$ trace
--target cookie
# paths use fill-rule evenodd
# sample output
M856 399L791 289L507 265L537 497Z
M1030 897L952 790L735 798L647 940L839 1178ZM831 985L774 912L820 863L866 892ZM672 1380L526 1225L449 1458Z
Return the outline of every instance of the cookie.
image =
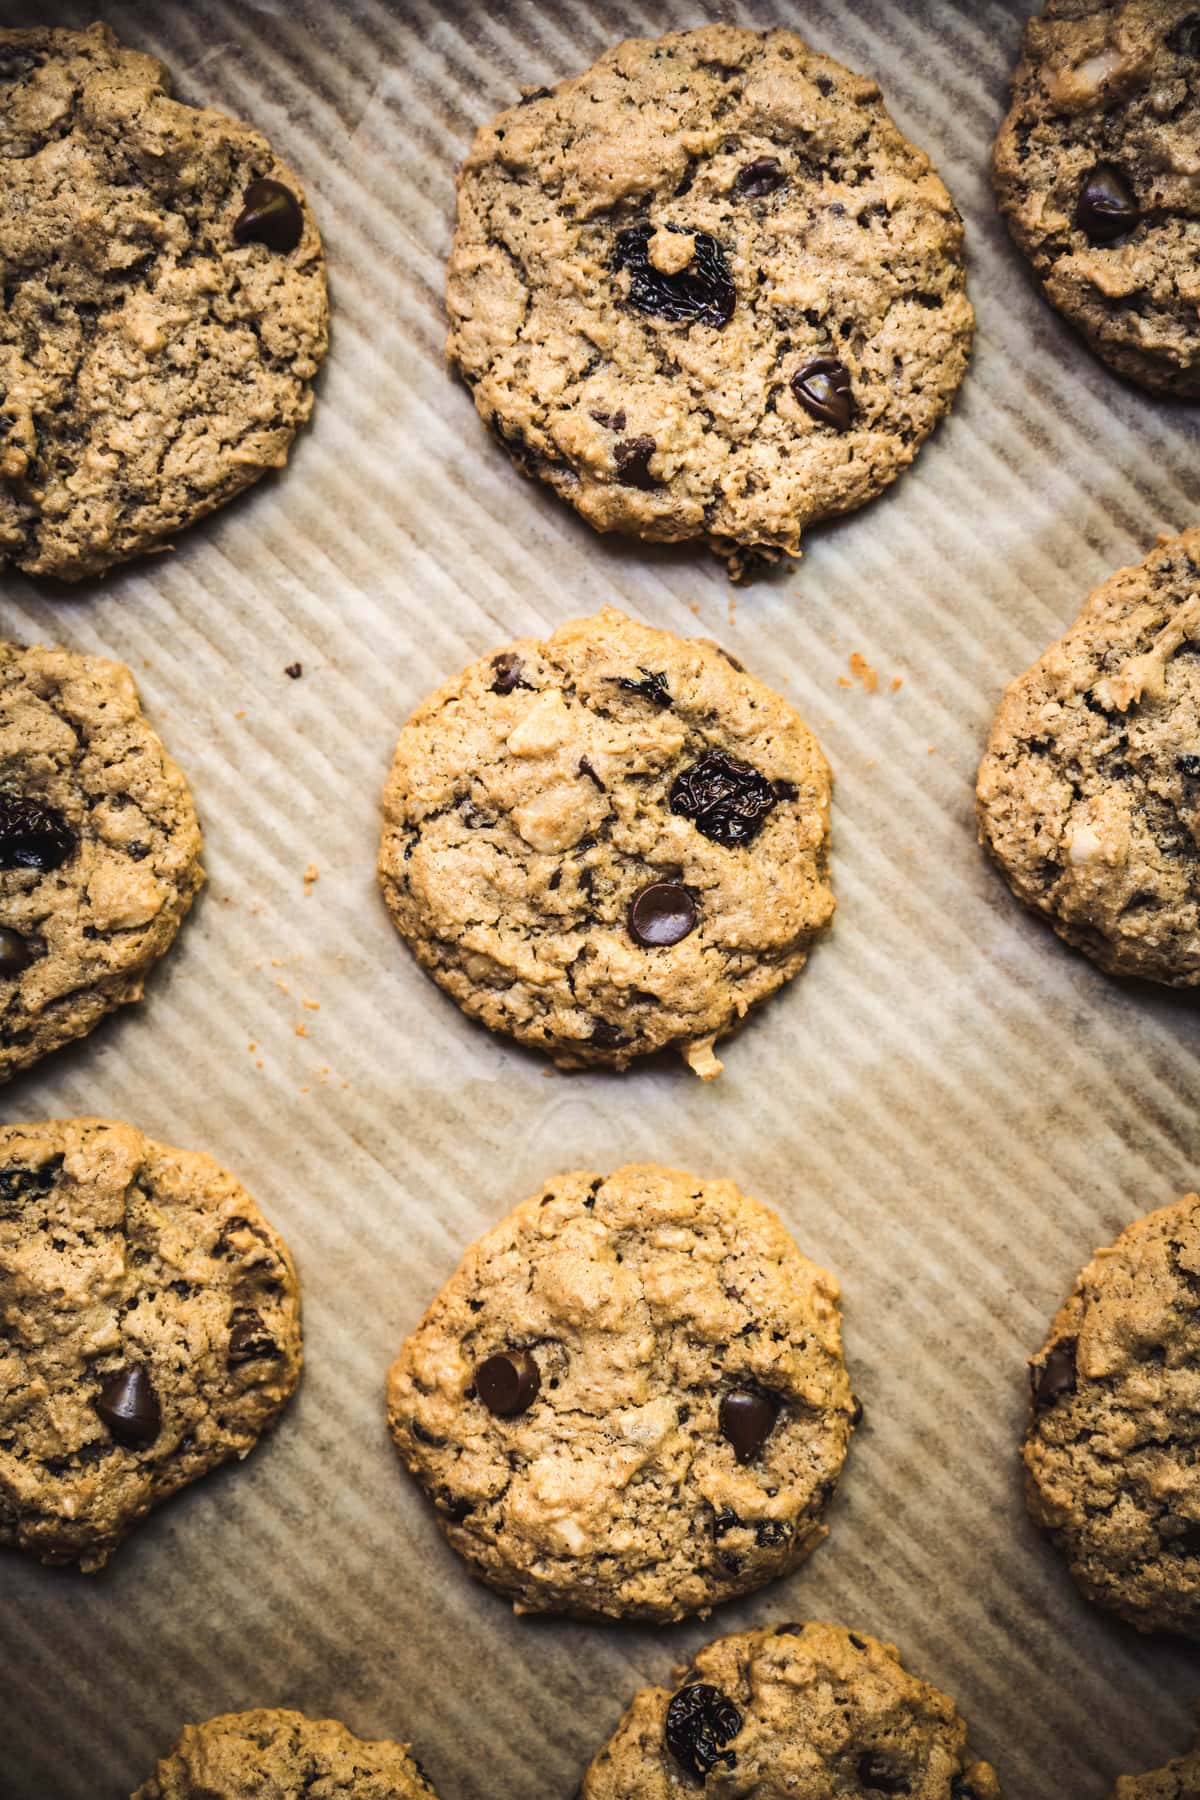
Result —
M106 25L85 30L0 29L0 541L0 558L31 574L76 581L155 548L286 461L291 441L311 410L313 378L325 352L328 326L325 275L319 235L298 182L259 133L223 115L174 101L167 72L154 58L123 47Z
M1009 687L999 708L977 780L980 834L1018 898L1047 918L1057 933L1109 972L1185 987L1200 984L1200 529L1162 543L1140 565L1121 570L1094 592L1065 636Z
M1159 1769L1135 1776L1126 1776L1118 1779L1111 1800L1200 1800L1200 1740L1191 1751Z
M1200 1198L1192 1194L1133 1223L1084 1269L1031 1366L1030 1422L1023 1450L1029 1510L1064 1554L1084 1594L1143 1631L1169 1630L1200 1638L1200 1231Z
M125 666L61 649L0 644L0 1081L89 1030L116 1007L141 998L148 970L169 948L203 881L200 831L188 786L142 714L132 677Z
M841 1356L837 1282L802 1255L775 1215L727 1181L707 1181L652 1165L629 1165L606 1178L578 1172L556 1178L474 1245L396 1358L388 1382L388 1421L401 1457L433 1503L442 1532L479 1577L526 1611L675 1621L795 1569L827 1534L820 1518L832 1495L859 1412Z
M312 1720L291 1710L263 1708L237 1714L220 1715L199 1725L185 1727L176 1746L159 1763L153 1776L136 1790L130 1800L294 1800L300 1795L320 1796L320 1800L436 1800L435 1791L405 1746L386 1740L365 1742L335 1720Z
M612 1737L589 1766L579 1800L681 1800L702 1790L707 1800L821 1800L903 1794L913 1800L997 1800L1000 1790L992 1767L969 1757L966 1727L949 1698L904 1670L894 1647L833 1624L809 1622L727 1636L702 1647L688 1667L675 1670L674 1690L652 1687L638 1691Z
M1051 0L1041 15L1028 23L1013 83L1012 105L995 145L993 164L996 195L1014 240L1029 261L1047 300L1081 332L1095 353L1117 372L1154 392L1200 400L1200 206L1196 146L1200 138L1200 13L1194 0Z
M974 316L966 296L961 218L926 156L896 130L874 80L852 73L786 30L760 32L718 25L619 44L583 75L532 93L481 129L459 175L458 220L448 270L449 360L471 388L478 411L522 470L547 482L597 529L668 541L703 539L737 577L754 563L796 554L807 526L861 506L899 476L949 407L967 366Z
M301 1361L298 1287L288 1250L241 1186L206 1156L159 1146L129 1125L77 1118L0 1128L0 1544L24 1549L47 1563L77 1562L87 1571L98 1569L134 1525L155 1506L222 1463L246 1456L298 1385Z
M557 630L547 641L523 640L478 662L422 703L401 734L385 795L379 876L392 919L423 966L472 1018L546 1052L563 1068L602 1064L622 1070L637 1056L675 1046L705 1078L720 1072L712 1044L804 965L811 942L834 911L825 868L831 775L815 739L789 706L714 644L649 629L610 609Z

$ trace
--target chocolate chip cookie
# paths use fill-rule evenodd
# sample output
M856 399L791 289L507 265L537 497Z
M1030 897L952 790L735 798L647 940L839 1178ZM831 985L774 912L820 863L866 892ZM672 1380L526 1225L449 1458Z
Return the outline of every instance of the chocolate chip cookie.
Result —
M220 1464L248 1453L294 1391L300 1374L301 1344L297 1279L286 1248L242 1187L206 1156L162 1147L126 1124L79 1119L0 1128L0 1544L26 1549L42 1561L98 1569L134 1525L155 1506Z
M1028 258L1048 300L1080 330L1092 348L1111 368L1152 391L1200 399L1200 13L1195 0L1053 0L1028 25L1013 82L1012 106L994 147L994 180L998 200L1016 244Z
M1200 1638L1200 1200L1194 1193L1138 1220L1084 1269L1031 1366L1030 1424L1023 1451L1030 1511L1064 1554L1084 1594L1144 1631L1165 1629Z
M335 1720L312 1720L291 1710L263 1708L239 1714L226 1714L184 1729L176 1746L158 1765L154 1775L131 1795L131 1800L294 1800L301 1795L320 1796L320 1800L436 1800L435 1791L405 1746L386 1740L366 1742Z
M750 564L795 554L810 523L858 508L898 476L948 409L965 370L973 332L959 214L926 156L904 139L885 110L878 85L816 52L790 30L758 32L715 23L696 30L620 43L583 75L526 96L480 131L460 173L458 220L448 275L449 359L470 386L479 412L522 470L547 482L595 527L658 540L704 539L737 578Z
M1121 570L1092 594L1067 634L1009 687L999 709L978 778L979 832L1020 900L1047 917L1056 932L1108 971L1185 987L1200 984L1200 529L1161 543L1140 565Z
M0 643L0 1081L89 1030L117 1006L140 999L150 967L169 948L203 881L200 831L188 786L143 715L130 671L121 665L61 649Z
M704 1078L720 1072L712 1044L804 965L812 940L834 911L825 867L831 775L815 739L789 706L714 644L647 628L613 610L560 628L544 643L525 639L474 664L423 703L402 731L385 795L379 875L392 919L424 967L471 1016L549 1054L560 1067L627 1066L633 1058L674 1045Z
M837 1282L801 1254L774 1214L726 1181L706 1181L652 1165L630 1165L607 1178L580 1172L558 1177L474 1245L396 1359L388 1381L388 1420L400 1454L433 1503L442 1532L480 1578L514 1600L517 1611L674 1620L750 1591L798 1566L827 1534L820 1517L831 1498L858 1413L841 1355Z
M1162 1768L1139 1775L1118 1778L1111 1800L1200 1800L1200 1740L1190 1752L1170 1762Z
M997 1800L1000 1790L993 1768L969 1757L966 1727L949 1698L905 1671L893 1646L829 1623L804 1623L726 1636L700 1649L690 1666L675 1671L674 1687L639 1690L612 1737L589 1766L579 1800L673 1800L702 1791L709 1800L807 1800L904 1795L913 1800Z
M0 29L0 503L0 558L30 573L74 582L155 547L286 461L292 439L312 408L311 385L327 343L326 283L319 236L298 182L259 133L216 112L181 104L170 96L168 72L153 58L122 46L106 25L85 30Z

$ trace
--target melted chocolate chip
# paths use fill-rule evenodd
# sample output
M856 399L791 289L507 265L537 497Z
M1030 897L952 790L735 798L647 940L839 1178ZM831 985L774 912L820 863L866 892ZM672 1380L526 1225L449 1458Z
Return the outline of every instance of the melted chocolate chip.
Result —
M230 1365L266 1358L279 1358L282 1354L281 1349L266 1328L259 1312L251 1308L238 1308L232 1314L227 1360Z
M664 1734L668 1750L684 1770L703 1781L715 1766L723 1764L730 1769L736 1767L736 1754L727 1747L742 1729L742 1717L736 1705L720 1690L708 1684L696 1683L682 1687L672 1698L667 1709Z
M661 708L669 708L673 703L665 672L640 669L642 679L636 680L629 677L618 677L618 685L623 690L640 695Z
M857 1767L858 1782L868 1791L889 1794L906 1794L912 1792L909 1778L899 1773L878 1752L868 1751L860 1757Z
M742 1464L750 1462L767 1440L777 1421L780 1409L779 1401L773 1396L756 1390L740 1389L726 1394L721 1400L718 1417L720 1431L733 1448L737 1461Z
M694 255L685 269L671 275L654 268L649 259L648 246L654 231L648 223L619 232L614 248L613 267L629 271L629 302L639 311L673 322L707 324L721 330L729 321L736 306L736 292L722 247L711 235L701 232L694 233ZM669 231L683 228L668 226Z
M17 932L9 928L0 927L0 979L13 979L25 970L33 960L33 955L26 940Z
M283 184L271 178L261 178L252 182L245 191L243 209L233 226L233 237L237 243L259 242L275 252L286 253L294 249L300 241L304 228L304 216L296 196Z
M75 847L74 835L58 812L33 800L12 796L0 796L0 870L29 869L44 873L58 868L71 854Z
M1093 244L1108 244L1130 232L1138 223L1140 212L1131 187L1121 171L1110 163L1095 166L1085 179L1076 208L1075 222Z
M669 947L681 942L695 927L697 920L696 904L687 888L675 882L658 881L646 885L635 894L628 910L629 931L637 943L645 947Z
M672 786L669 803L671 812L690 819L703 835L729 849L751 844L779 798L773 785L754 768L720 750L708 750L698 762L682 772Z
M522 659L513 652L502 652L492 659L492 667L495 678L491 686L491 692L503 695L509 694L519 688L531 690L530 685L522 679L524 664Z
M790 385L797 400L812 417L840 431L846 431L852 422L854 406L850 374L843 362L831 357L819 357L804 364L792 375Z
M144 1448L156 1439L161 1428L161 1411L159 1401L149 1375L140 1366L132 1365L118 1371L106 1380L93 1407L118 1443L128 1448Z
M763 157L744 165L735 179L734 188L739 195L754 198L765 196L775 191L784 184L786 177L780 164L775 158Z
M613 449L618 482L625 486L649 490L661 485L649 470L649 460L656 450L656 440L650 435L641 435L618 441Z
M492 1414L502 1417L511 1417L526 1411L538 1396L541 1383L537 1363L528 1351L502 1351L489 1357L475 1369L475 1387L479 1398Z
M1043 1365L1032 1365L1030 1371L1031 1392L1035 1412L1046 1410L1062 1397L1075 1391L1077 1383L1076 1346L1072 1340L1054 1346L1048 1354Z

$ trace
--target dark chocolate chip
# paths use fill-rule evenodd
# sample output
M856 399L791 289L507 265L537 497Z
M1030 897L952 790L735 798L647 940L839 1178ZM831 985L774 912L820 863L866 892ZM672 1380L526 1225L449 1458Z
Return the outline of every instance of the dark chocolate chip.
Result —
M0 927L0 979L12 979L25 970L33 960L33 955L25 938L10 928Z
M264 1358L279 1358L282 1354L281 1349L266 1328L259 1312L251 1308L237 1308L232 1315L227 1361L231 1365Z
M596 772L588 757L581 756L578 763L578 773L591 781L599 791L603 792L607 791L603 782Z
M869 1750L860 1757L857 1767L858 1782L869 1791L887 1794L906 1794L911 1792L911 1782L907 1777L895 1771L882 1756Z
M804 364L792 375L790 385L797 400L812 417L840 431L846 431L852 422L854 407L850 372L840 360L830 357L818 357Z
M1200 779L1200 755L1192 753L1187 753L1176 758L1176 768L1188 779Z
M298 661L285 666L284 672L288 677L294 680L301 679L303 672L303 668L301 663Z
M775 191L784 184L786 178L780 163L775 158L763 157L744 165L735 179L734 188L739 195L755 198L767 195Z
M628 1042L630 1038L609 1021L601 1018L593 1018L591 1022L590 1041L598 1047L609 1049L620 1047Z
M1175 54L1194 59L1200 59L1200 12L1195 12L1187 15L1173 27L1166 40L1168 48Z
M683 1769L703 1781L715 1766L722 1764L731 1769L736 1766L736 1754L727 1747L742 1729L742 1716L734 1703L720 1689L707 1684L695 1683L683 1687L672 1697L667 1709L664 1734L667 1748Z
M1131 187L1119 169L1110 164L1099 164L1086 176L1076 208L1075 222L1093 244L1109 244L1130 232L1139 221L1140 212Z
M976 1789L960 1774L956 1774L951 1778L950 1800L978 1800Z
M519 688L530 689L530 684L522 679L524 664L522 659L513 652L503 652L492 658L492 667L495 678L491 686L491 692L503 695L509 694Z
M75 847L74 835L58 812L33 800L8 795L0 797L0 870L29 869L44 873L58 868L71 854Z
M719 1425L721 1433L731 1445L739 1463L745 1464L751 1461L769 1437L778 1419L780 1408L779 1401L772 1395L755 1390L739 1389L726 1394L721 1401L719 1411Z
M664 671L652 671L642 667L640 671L642 679L636 680L629 677L618 677L618 686L625 691L638 694L661 708L669 708L673 703L667 682L667 677Z
M773 1635L788 1635L801 1636L807 1628L804 1622L786 1622L774 1628Z
M720 750L708 750L700 760L677 776L670 793L670 811L691 820L703 835L727 848L749 845L758 834L768 814L779 801L774 786L754 768Z
M646 885L635 894L628 909L628 928L636 942L645 947L669 947L682 941L695 927L697 920L696 906L687 888L675 882L657 881Z
M794 1534L794 1528L788 1521L767 1519L757 1522L754 1527L755 1542L758 1547L769 1548L778 1548L790 1542Z
M93 1407L119 1444L129 1448L144 1448L156 1439L161 1428L161 1411L159 1401L149 1375L139 1365L132 1365L118 1371L106 1380Z
M65 1158L60 1154L35 1168L12 1166L0 1169L0 1209L13 1209L31 1199L42 1198L49 1194L56 1181Z
M640 435L632 438L619 440L613 448L618 482L625 486L649 490L661 485L649 470L649 460L656 450L656 440L650 435Z
M510 1417L524 1412L532 1405L540 1390L540 1373L536 1362L528 1350L498 1352L489 1357L475 1370L475 1387L479 1398L492 1413L501 1417Z
M730 274L724 250L714 237L702 232L694 233L694 253L686 268L674 274L663 273L650 264L648 246L654 229L647 222L619 232L614 248L613 267L629 271L629 302L639 311L674 322L707 324L721 330L729 321L736 306L736 290ZM682 227L668 226L667 230L684 231Z
M524 106L539 100L551 97L552 90L544 86L523 89L518 104Z
M294 249L304 233L304 214L293 191L273 178L261 178L252 182L245 191L243 209L233 226L233 237L237 243L260 242L273 251L286 253Z
M1051 1349L1042 1365L1032 1364L1030 1371L1031 1392L1035 1412L1046 1410L1062 1397L1075 1391L1077 1383L1076 1346L1073 1340L1056 1345Z
M864 1416L864 1409L862 1401L857 1396L853 1397L850 1413L850 1421L853 1427L860 1424Z
M592 409L590 413L591 418L602 426L615 432L623 432L626 427L627 419L624 409L619 409L611 414L599 409Z

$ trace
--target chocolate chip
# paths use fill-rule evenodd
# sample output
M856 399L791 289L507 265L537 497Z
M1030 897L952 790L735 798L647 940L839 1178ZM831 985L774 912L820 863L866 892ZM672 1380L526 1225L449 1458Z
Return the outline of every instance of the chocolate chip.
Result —
M1172 30L1166 40L1168 48L1177 55L1192 59L1200 59L1200 11L1186 15Z
M720 750L708 750L699 761L680 773L671 789L669 803L671 812L689 819L703 835L729 849L751 844L779 799L773 785L754 768Z
M489 1357L476 1368L474 1381L478 1396L491 1413L501 1417L510 1417L524 1412L532 1405L540 1390L540 1373L536 1362L528 1351L502 1351Z
M227 1360L230 1365L266 1358L279 1358L282 1354L281 1349L267 1330L259 1312L251 1308L237 1308L232 1315Z
M1098 164L1085 179L1076 208L1075 222L1093 244L1108 244L1125 235L1135 227L1140 217L1140 212L1131 187L1121 171L1111 164Z
M144 1448L157 1439L161 1426L161 1408L150 1377L140 1366L132 1365L118 1371L106 1380L93 1407L119 1444L129 1448Z
M577 765L579 774L590 780L600 792L607 792L605 786L587 756L581 756Z
M687 888L675 882L657 881L646 885L635 894L628 909L628 928L635 941L645 947L669 947L682 941L695 927L697 920L696 906Z
M726 1747L740 1732L743 1720L738 1708L722 1691L708 1684L694 1683L681 1688L672 1698L667 1709L664 1734L668 1750L684 1770L703 1781L715 1766L722 1763L729 1769L736 1767L736 1755Z
M610 414L598 409L592 409L590 415L593 420L608 429L618 432L624 432L627 421L625 410L621 409Z
M734 188L739 195L756 198L768 195L783 185L786 178L779 162L775 158L763 157L744 165L735 179Z
M12 796L0 796L0 869L29 869L44 873L58 868L71 854L75 847L74 836L58 812L33 800Z
M743 1464L750 1462L766 1441L776 1424L780 1409L779 1401L773 1396L756 1390L740 1389L726 1394L721 1401L719 1411L719 1430L733 1448L737 1461Z
M518 104L524 106L539 100L551 97L552 90L544 86L522 89Z
M530 690L530 685L522 679L524 664L522 659L513 652L503 652L493 657L491 665L495 678L491 686L491 692L507 696L518 688Z
M618 677L618 686L626 691L638 694L661 708L669 708L673 703L665 672L661 671L651 671L643 667L639 670L643 679L635 680L629 677Z
M1189 753L1176 758L1176 768L1188 779L1200 779L1200 755Z
M285 253L294 249L303 235L304 215L296 196L283 184L271 178L261 178L252 182L245 191L243 209L233 227L233 237L237 243L260 242L273 251Z
M0 1169L0 1209L11 1210L31 1199L45 1197L54 1186L65 1158L60 1154L35 1168L15 1166Z
M618 482L622 485L646 490L650 490L662 484L650 473L649 460L657 448L655 439L648 435L640 435L632 438L619 440L613 448Z
M864 1416L864 1407L861 1400L856 1396L853 1397L849 1416L852 1427L860 1424Z
M950 1800L978 1800L977 1791L962 1774L956 1774L951 1778Z
M610 1049L619 1047L629 1042L629 1037L610 1021L600 1018L593 1018L591 1022L590 1041L598 1047Z
M12 979L25 970L33 960L33 955L26 940L17 932L9 928L0 927L0 979Z
M301 679L303 672L303 668L301 663L298 661L286 666L284 670L285 675L294 680Z
M1051 1349L1042 1365L1032 1364L1030 1371L1031 1392L1035 1413L1047 1409L1062 1397L1075 1391L1077 1383L1076 1346L1073 1340L1056 1345Z
M852 421L854 407L850 373L842 362L832 357L819 357L804 364L792 375L790 385L797 400L812 417L840 431L847 431Z
M887 1794L906 1794L911 1792L911 1782L907 1777L896 1772L881 1755L869 1750L861 1756L857 1765L858 1782L867 1790Z
M614 248L613 267L629 272L629 302L638 310L673 322L707 324L721 330L729 321L736 306L736 291L722 246L704 231L692 234L694 242L693 256L685 269L673 274L664 273L650 264L648 247L655 230L647 222L619 232ZM667 230L682 231L682 227L666 226Z

